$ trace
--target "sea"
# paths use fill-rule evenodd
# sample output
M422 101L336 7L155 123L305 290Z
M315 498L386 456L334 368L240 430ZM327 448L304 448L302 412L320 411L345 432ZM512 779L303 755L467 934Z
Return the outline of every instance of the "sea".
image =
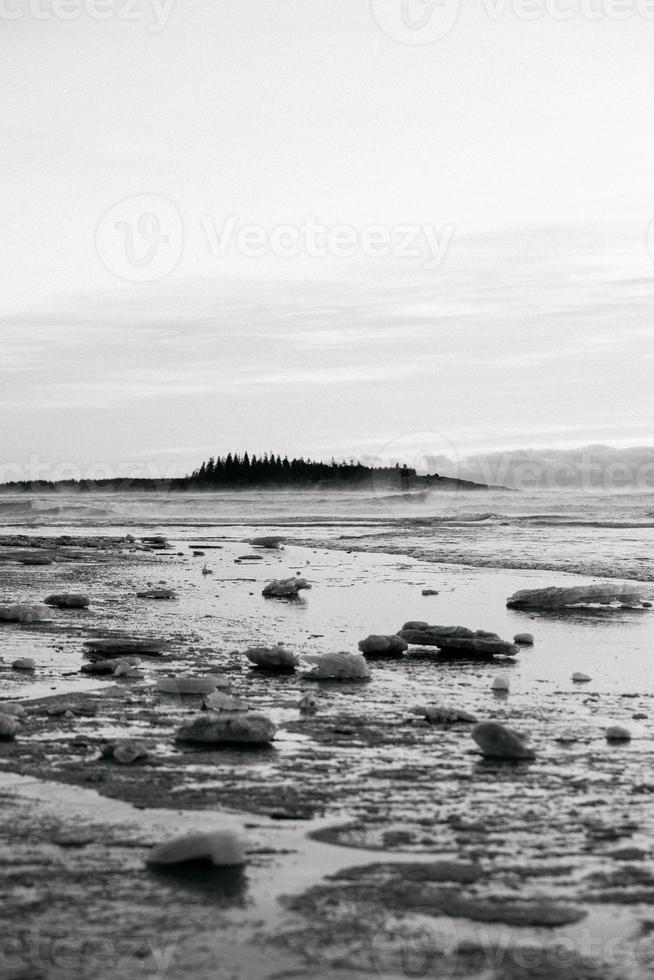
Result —
M525 491L468 490L397 493L367 491L345 492L333 490L282 491L272 490L200 493L145 492L97 492L0 493L0 525L3 535L44 533L53 534L97 533L109 535L146 532L182 536L246 538L254 533L279 533L295 543L343 550L406 555L430 562L477 567L550 570L603 578L654 582L654 491L602 492L559 490Z

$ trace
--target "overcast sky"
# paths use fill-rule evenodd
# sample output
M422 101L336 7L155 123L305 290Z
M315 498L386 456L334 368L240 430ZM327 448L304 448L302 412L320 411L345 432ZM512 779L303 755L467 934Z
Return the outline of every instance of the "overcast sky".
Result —
M526 19L533 4L419 0L101 0L1 0L0 31L5 89L0 114L2 203L0 357L3 462L21 467L33 456L45 465L190 466L209 453L241 448L319 455L398 455L407 447L467 453L527 445L638 444L652 442L652 329L654 265L648 249L648 227L654 215L654 4L625 0L549 0L538 20Z

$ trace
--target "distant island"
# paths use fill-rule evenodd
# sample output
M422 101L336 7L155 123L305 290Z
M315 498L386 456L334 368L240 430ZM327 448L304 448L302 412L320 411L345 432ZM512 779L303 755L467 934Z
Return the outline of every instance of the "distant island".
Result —
M332 459L329 463L301 458L287 459L273 453L266 453L259 457L246 453L229 453L225 456L211 457L190 474L184 477L163 479L135 477L54 481L16 481L0 485L1 491L57 491L66 490L84 492L99 491L134 491L213 492L228 489L324 489L381 491L410 493L433 490L509 490L502 486L494 486L432 474L421 475L414 469L398 463L393 466L368 466L354 460L339 462Z

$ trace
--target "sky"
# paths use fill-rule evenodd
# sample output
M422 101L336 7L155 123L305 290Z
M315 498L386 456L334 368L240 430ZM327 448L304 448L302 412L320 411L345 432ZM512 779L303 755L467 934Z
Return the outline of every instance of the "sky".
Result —
M652 318L654 290L654 58L654 3L644 0L483 0L462 5L453 0L15 0L0 0L0 33L6 95L0 108L0 193L4 234L0 243L0 461L4 478L54 478L85 472L183 473L209 454L244 449L308 455L408 460L425 453L453 458L530 446L569 447L601 442L621 447L652 444Z

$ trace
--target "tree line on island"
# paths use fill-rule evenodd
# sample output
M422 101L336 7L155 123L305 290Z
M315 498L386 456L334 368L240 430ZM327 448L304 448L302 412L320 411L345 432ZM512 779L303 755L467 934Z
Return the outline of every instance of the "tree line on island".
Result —
M188 477L189 484L199 487L281 486L301 486L321 484L337 484L343 486L360 485L373 479L399 486L408 483L417 476L416 471L398 463L392 467L370 467L356 461L338 462L333 459L328 463L300 458L287 459L273 453L265 453L259 457L246 451L243 455L229 453L225 456L211 457Z
M325 462L302 458L287 458L271 452L258 456L247 451L241 454L229 452L226 456L212 456L190 474L177 478L128 477L75 479L54 481L38 480L12 481L0 485L3 491L47 491L65 490L85 492L98 491L140 491L175 492L218 491L222 489L268 488L273 489L293 488L360 489L409 492L432 489L487 489L486 485L433 474L421 475L415 469L399 463L388 466L370 466L354 460Z

